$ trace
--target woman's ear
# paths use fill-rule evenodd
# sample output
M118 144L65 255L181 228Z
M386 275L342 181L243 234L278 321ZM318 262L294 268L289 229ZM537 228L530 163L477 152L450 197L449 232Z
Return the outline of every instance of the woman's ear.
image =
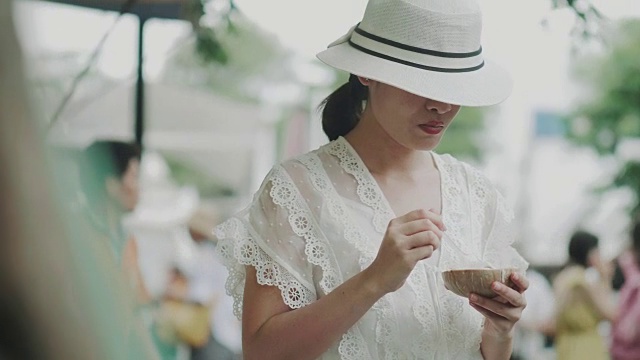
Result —
M369 78L365 78L360 76L358 76L358 79L363 86L369 86L369 85L371 81Z

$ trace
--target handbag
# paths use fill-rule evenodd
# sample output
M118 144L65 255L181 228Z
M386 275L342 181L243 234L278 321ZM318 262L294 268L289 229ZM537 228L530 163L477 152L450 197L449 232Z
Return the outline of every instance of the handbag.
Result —
M211 333L210 314L211 309L210 306L192 302L187 302L170 299L166 299L161 302L156 323L157 330L160 337L165 341L172 343L182 342L192 347L200 347L205 345L208 341Z

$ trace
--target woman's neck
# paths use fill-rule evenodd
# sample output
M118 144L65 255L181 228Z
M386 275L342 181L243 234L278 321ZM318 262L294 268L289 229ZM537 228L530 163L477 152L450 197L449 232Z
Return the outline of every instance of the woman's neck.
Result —
M344 137L356 151L371 173L375 175L386 176L393 176L398 174L402 174L410 176L416 176L420 174L424 174L424 170L431 170L435 169L435 165L430 157L423 151L408 148L399 143L390 136L378 123L375 119L367 119L363 117L355 128L346 135Z

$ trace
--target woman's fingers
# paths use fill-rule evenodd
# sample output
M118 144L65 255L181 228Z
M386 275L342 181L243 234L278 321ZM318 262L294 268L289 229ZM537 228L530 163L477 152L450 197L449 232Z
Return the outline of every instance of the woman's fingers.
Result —
M440 248L440 238L437 234L432 231L424 231L417 233L407 237L407 241L406 244L408 249L413 249L426 246L432 246L434 250Z
M512 281L513 282L515 286L515 290L519 292L520 293L522 293L527 290L529 286L529 282L527 278L515 272L510 275L511 282Z
M430 219L420 219L402 224L399 228L400 232L405 235L410 236L420 232L427 231L433 231L440 239L443 234L442 230L435 225Z
M475 294L471 294L469 298L471 304L482 308L513 322L518 321L523 310L527 304L526 299L523 293L498 282L493 282L492 287L493 290L498 296L492 299ZM522 283L518 286L525 286L529 284ZM525 277L520 276L521 279Z
M426 246L421 246L413 249L411 250L411 254L413 257L413 261L416 262L426 259L432 256L432 255L435 250L434 246L432 245L424 245Z
M506 319L506 318L493 312L488 310L477 304L473 302L468 303L476 310L482 314L484 316L494 321L494 322L507 320Z
M446 231L446 227L443 221L442 217L439 213L432 209L431 209L427 211L427 215L430 220L442 231Z
M390 225L400 225L416 220L429 218L426 210L422 209L418 209L409 212L406 214L396 218L392 220Z
M435 212L422 209L418 209L410 212L406 214L392 220L390 225L400 225L411 222L416 220L427 219L431 221L440 231L446 231L446 228L442 219L441 215Z
M482 313L486 315L488 311L494 318L497 316L501 318L506 319L514 323L519 320L522 310L521 308L512 306L510 303L503 303L499 301L480 296L476 294L471 294L469 298L469 303L477 309L480 308L484 310Z
M519 290L514 289L499 282L494 282L492 285L492 290L500 297L504 299L514 307L519 307L524 308L526 305L526 299L522 292Z

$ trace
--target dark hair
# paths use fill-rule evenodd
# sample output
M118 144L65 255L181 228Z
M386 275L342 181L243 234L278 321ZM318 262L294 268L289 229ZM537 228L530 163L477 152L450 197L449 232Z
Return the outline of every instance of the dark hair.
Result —
M634 223L631 234L632 239L632 250L635 256L636 262L640 267L640 218L638 218Z
M572 236L569 243L569 257L571 262L580 265L584 267L588 267L588 256L590 252L598 247L598 238L594 235L588 232L584 231L576 231Z
M348 81L333 92L320 104L319 108L323 108L322 113L322 122L323 130L331 142L340 136L344 136L354 128L358 122L363 109L363 102L368 98L368 89L359 80L357 76L351 74Z
M127 170L131 160L140 160L141 156L141 150L139 146L133 143L119 141L105 140L94 141L90 146L83 150L80 159L80 169L79 169L81 184L85 195L90 204L94 206L106 200L107 193L105 183L107 179L112 178L121 179Z

